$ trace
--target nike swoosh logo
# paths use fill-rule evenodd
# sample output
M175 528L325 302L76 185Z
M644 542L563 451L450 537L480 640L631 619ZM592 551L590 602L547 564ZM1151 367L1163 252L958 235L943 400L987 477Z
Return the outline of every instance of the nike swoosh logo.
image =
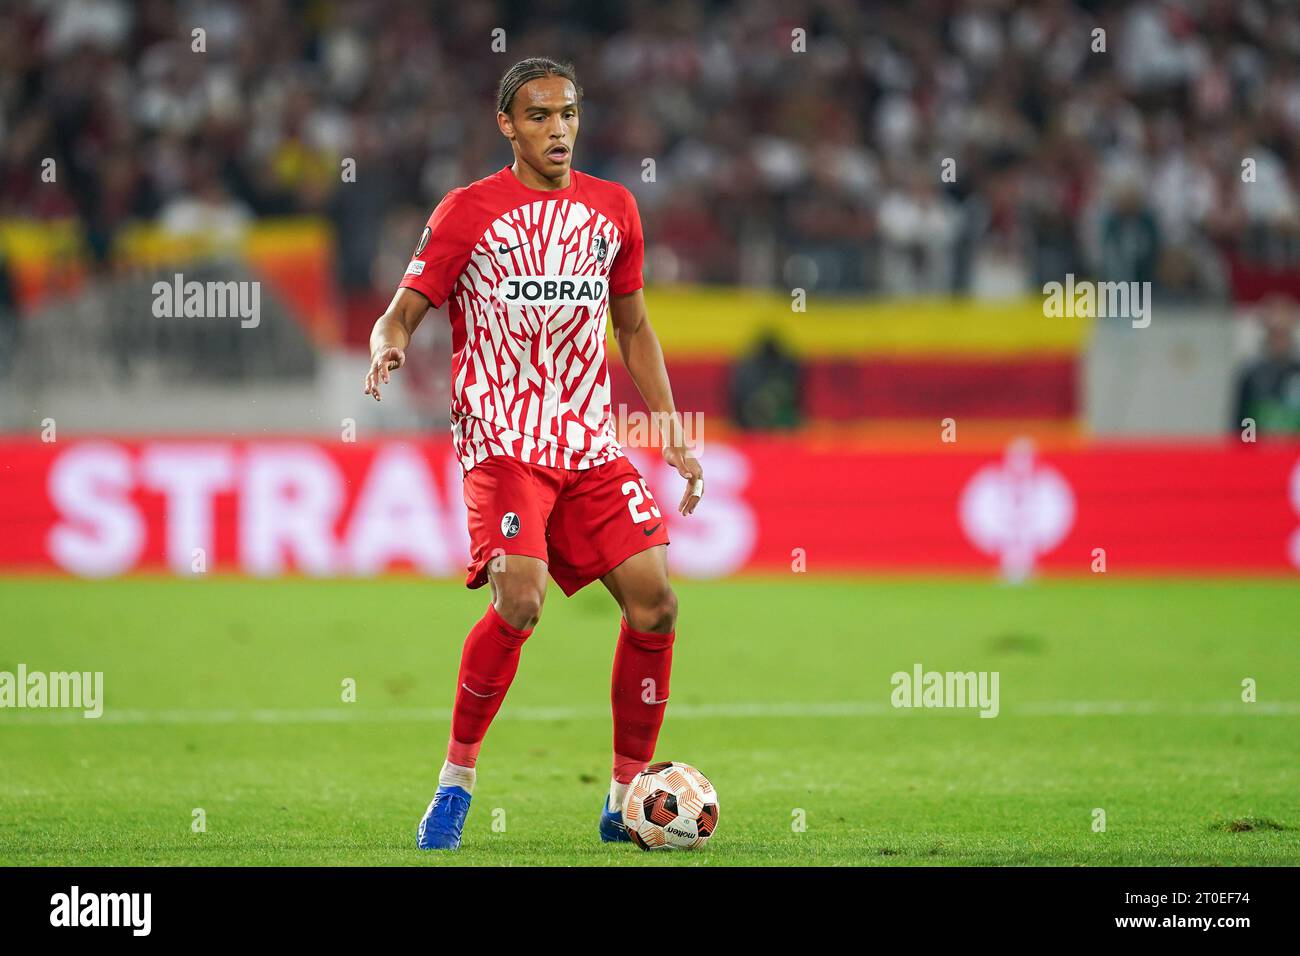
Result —
M645 536L649 536L656 532L661 526L661 524L656 524L653 528L647 529L643 529L643 533Z
M496 695L497 692L494 692L485 694L481 694L472 690L464 683L462 683L461 687L473 695L480 698L489 698Z
M515 249L517 249L526 244L527 240L512 246L507 247L503 244L499 244L497 250L498 254L504 255Z

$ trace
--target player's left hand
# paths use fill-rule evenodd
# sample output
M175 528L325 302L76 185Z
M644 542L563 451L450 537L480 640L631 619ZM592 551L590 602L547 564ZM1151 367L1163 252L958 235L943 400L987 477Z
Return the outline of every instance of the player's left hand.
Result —
M683 478L687 479L687 485L679 506L679 513L685 516L691 515L695 510L703 494L703 471L699 461L685 445L680 446L663 446L662 453L664 460L675 468Z
M363 393L372 395L377 402L381 401L380 388L381 381L385 385L390 382L390 372L402 368L405 361L404 350L394 347L387 347L376 350L372 357L372 362L365 379Z

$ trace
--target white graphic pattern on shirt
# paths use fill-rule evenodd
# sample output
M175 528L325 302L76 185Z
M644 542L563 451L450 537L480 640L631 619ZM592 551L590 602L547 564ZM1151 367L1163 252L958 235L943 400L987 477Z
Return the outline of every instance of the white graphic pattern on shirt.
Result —
M610 412L610 393L605 348L608 276L621 244L621 232L610 219L580 203L568 200L526 202L495 220L475 245L452 294L463 310L467 341L453 363L452 421L457 455L466 471L490 455L503 454L526 462L573 469L585 469L621 457ZM524 304L503 302L497 291L508 278L517 277L587 276L605 279L603 292L594 305ZM594 240L604 238L604 249Z

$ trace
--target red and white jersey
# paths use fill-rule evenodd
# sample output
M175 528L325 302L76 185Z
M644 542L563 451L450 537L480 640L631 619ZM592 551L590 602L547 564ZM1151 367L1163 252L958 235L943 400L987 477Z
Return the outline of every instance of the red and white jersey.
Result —
M583 470L621 457L611 413L604 333L610 296L631 293L642 287L643 239L636 203L626 187L571 170L569 187L558 190L537 190L522 184L509 168L448 193L431 215L400 286L421 292L436 307L449 300L453 350L451 418L455 449L465 471L492 455L506 455L526 462Z

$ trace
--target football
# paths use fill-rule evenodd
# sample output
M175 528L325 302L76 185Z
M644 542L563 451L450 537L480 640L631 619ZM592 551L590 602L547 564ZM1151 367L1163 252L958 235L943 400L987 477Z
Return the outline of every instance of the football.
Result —
M697 768L681 762L663 761L651 765L633 780L627 792L623 808L623 820L632 841L643 850L670 849L695 849L705 844L715 832L719 817L718 796L710 781Z

